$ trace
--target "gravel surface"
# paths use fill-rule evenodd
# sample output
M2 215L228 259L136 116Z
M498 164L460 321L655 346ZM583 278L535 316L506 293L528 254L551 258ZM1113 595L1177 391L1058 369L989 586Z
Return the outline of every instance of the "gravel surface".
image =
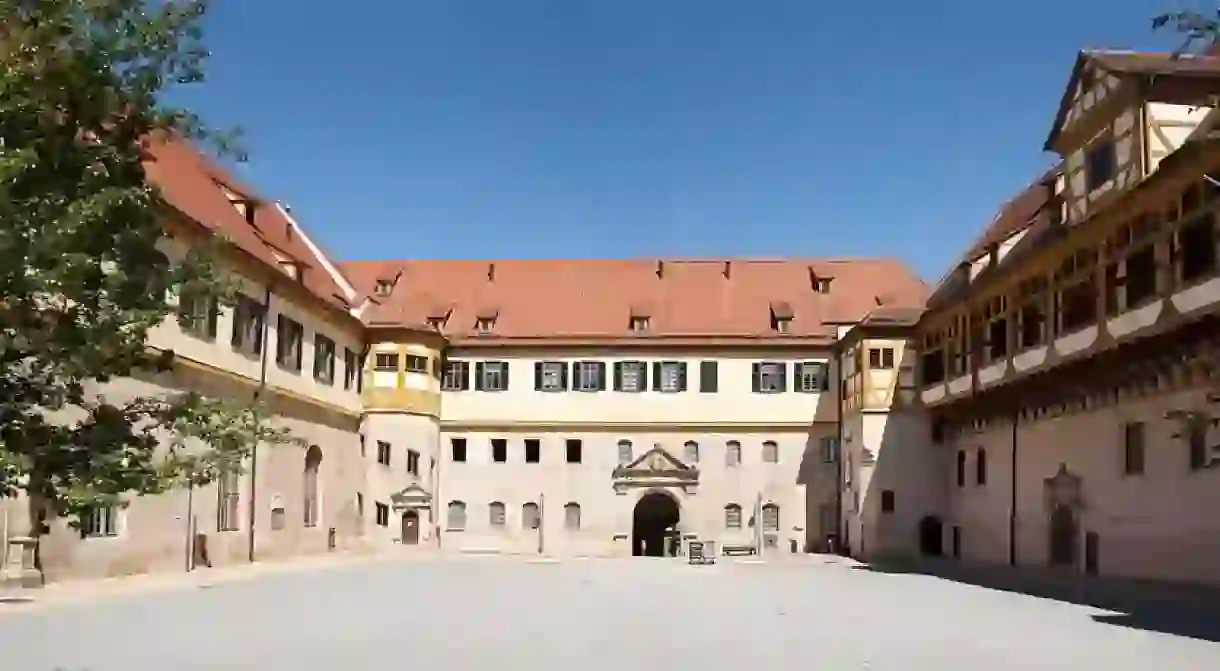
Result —
M890 575L819 563L689 566L670 560L599 560L544 563L490 558L374 564L313 569L159 593L143 593L0 616L0 668L4 671L164 671L170 669L344 670L429 668L436 669L620 669L638 671L821 669L925 670L1079 669L1181 671L1220 669L1220 644L1106 622L1118 617L1096 609L981 588L919 575Z

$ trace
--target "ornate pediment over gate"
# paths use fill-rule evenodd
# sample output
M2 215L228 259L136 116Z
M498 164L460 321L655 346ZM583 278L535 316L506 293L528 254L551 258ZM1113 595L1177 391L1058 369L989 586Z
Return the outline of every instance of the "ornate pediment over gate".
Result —
M613 481L616 492L625 493L627 489L635 487L681 487L688 493L692 493L698 483L699 472L697 468L682 462L659 445L655 444L653 448L628 464L616 467L613 472Z
M431 505L432 497L430 493L417 483L413 483L402 490L391 495L391 501L395 511L429 509Z

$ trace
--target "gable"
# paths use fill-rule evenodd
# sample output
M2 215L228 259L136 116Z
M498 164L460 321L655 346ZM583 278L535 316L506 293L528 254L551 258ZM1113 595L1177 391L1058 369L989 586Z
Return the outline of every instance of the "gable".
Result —
M1060 136L1082 118L1106 100L1110 99L1122 86L1124 79L1118 74L1101 66L1097 59L1089 52L1081 52L1078 56L1063 94L1050 132L1044 145L1044 150L1055 151Z
M661 473L677 471L689 471L694 470L676 458L658 444L625 466L621 467L624 471L640 471L654 473Z

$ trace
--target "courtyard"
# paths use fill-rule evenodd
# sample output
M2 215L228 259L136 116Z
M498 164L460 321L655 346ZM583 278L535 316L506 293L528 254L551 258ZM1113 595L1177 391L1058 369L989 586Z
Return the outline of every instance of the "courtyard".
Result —
M472 557L371 562L275 573L246 579L139 592L31 608L0 603L0 668L9 671L165 671L169 669L553 669L979 669L1220 669L1220 645L1214 636L1169 634L1174 628L1129 615L917 574L885 573L813 558L781 563L723 563L698 567L664 559L542 561Z

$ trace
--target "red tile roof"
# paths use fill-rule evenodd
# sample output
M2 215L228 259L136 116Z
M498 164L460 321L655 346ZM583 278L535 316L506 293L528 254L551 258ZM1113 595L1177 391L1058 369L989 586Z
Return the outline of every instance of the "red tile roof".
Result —
M294 225L279 210L274 201L264 199L253 190L243 185L218 164L201 153L189 143L177 138L158 137L149 140L145 168L149 181L158 187L165 202L212 233L224 235L237 247L279 272L281 259L297 265L303 285L312 293L333 307L346 310L349 306L343 290L325 268L321 259L311 251L301 238ZM253 223L247 221L230 202L224 188L256 204Z
M475 334L476 318L496 316L490 339L725 337L752 338L825 338L833 333L833 323L853 322L880 306L922 307L928 289L903 263L888 259L812 260L635 260L355 261L340 264L359 292L371 295L377 279L401 269L402 274L390 297L377 297L362 317L371 326L417 326L436 316L436 305L453 309L444 328L450 338L488 340ZM771 327L774 310L793 314L789 334L780 335ZM833 278L828 295L814 292L813 277ZM649 317L647 334L632 333L631 317Z

